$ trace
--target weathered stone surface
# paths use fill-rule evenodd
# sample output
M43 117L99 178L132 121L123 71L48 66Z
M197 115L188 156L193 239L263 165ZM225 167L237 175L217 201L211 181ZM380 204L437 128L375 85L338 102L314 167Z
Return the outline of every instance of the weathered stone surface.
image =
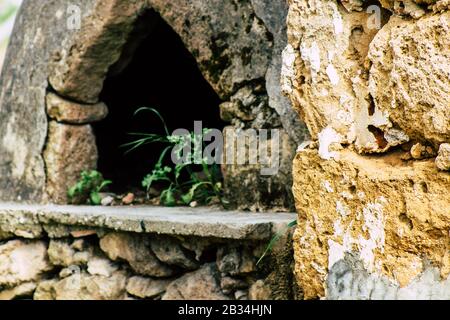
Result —
M415 278L423 272L425 260L431 261L440 271L442 279L446 279L450 273L449 242L450 174L438 171L432 159L419 161L406 162L400 161L400 154L394 153L380 157L362 157L348 150L337 152L337 159L327 161L320 158L316 150L306 150L297 154L294 164L294 194L299 215L294 240L296 266L295 267L296 276L305 293L305 298L312 298L324 295L325 280L329 271L336 262L344 258L345 253L352 253L357 256L369 273L382 274L401 287L407 286Z
M435 152L432 147L423 145L420 143L416 143L411 147L410 152L412 158L418 160L419 160L432 157L436 155Z
M161 295L165 292L167 287L173 280L163 279L155 279L137 276L129 278L126 288L127 292L132 295L141 298L154 298Z
M9 80L5 84L21 82L20 87L15 84L11 90L4 88L0 97L15 96L18 91L36 89L36 95L28 94L23 105L20 98L4 98L5 121L0 128L4 140L0 147L0 154L7 154L0 164L0 170L9 176L3 183L7 191L0 190L0 199L43 201L46 187L46 166L42 159L47 127L47 120L44 113L45 96L49 78L51 90L73 102L70 108L49 110L50 116L67 123L84 123L93 120L89 116L80 114L80 108L75 108L75 102L89 104L96 103L108 71L112 76L119 65L123 67L131 60L134 51L130 47L137 48L142 40L152 32L152 23L159 19L158 14L177 32L196 60L202 73L220 96L225 100L236 95L240 91L249 89L261 98L262 102L249 105L251 118L238 123L248 128L278 127L282 125L295 143L299 143L305 135L304 128L289 105L287 99L281 96L279 85L281 57L280 53L285 44L285 27L286 3L282 1L245 0L236 2L175 0L168 3L160 0L129 2L121 0L93 0L86 2L76 1L70 4L80 7L82 15L80 31L67 30L67 7L64 1L53 0L48 6L32 4L27 0L18 20L28 20L30 25L18 27L11 51L11 62L7 60L6 74ZM129 39L137 18L145 11L149 18L142 34L138 34L138 39ZM15 70L13 65L23 65L20 76L11 77ZM20 43L19 39L31 39L37 34L40 42ZM33 57L23 50L31 45L37 50ZM270 181L276 191L283 188L284 180L278 185ZM38 68L32 63L33 59L39 59ZM40 17L34 17L31 12L41 12ZM56 194L57 202L66 202ZM290 200L284 211L293 206ZM34 129L27 132L28 123ZM290 164L290 154L284 160ZM45 25L37 29L43 20ZM37 115L32 120L30 114ZM30 131L31 139L26 135Z
M166 293L163 295L162 300L187 300L185 299L194 300L228 300L229 298L222 293L220 289L219 278L219 273L215 265L216 264L205 264L202 268L194 272L188 273L172 282L167 288Z
M432 142L436 148L439 144L450 141L450 83L449 79L450 65L450 37L448 31L450 27L450 12L445 12L441 14L428 15L416 21L392 17L375 38L370 47L369 56L371 63L369 83L369 90L374 99L376 108L389 115L390 119L413 139Z
M81 261L75 261L74 256L76 251L70 246L69 241L65 240L50 240L47 253L48 253L49 261L54 265L59 266L63 266L67 267L74 264L86 263L88 259Z
M448 143L443 143L445 144L441 144L439 148L438 155L436 158L435 163L436 161L436 166L441 170L450 170L450 144Z
M46 190L50 201L54 203L68 203L67 190L78 181L82 171L87 170L95 169L97 164L97 150L94 133L90 125L83 125L79 126L75 125L62 124L52 121L49 124L48 140L44 152L44 157L46 166L47 178Z
M61 123L76 124L86 124L103 120L108 114L108 107L103 103L92 104L92 105L81 104L66 100L53 93L48 93L46 99L47 116Z
M292 184L291 175L292 160L294 156L296 147L292 142L287 133L282 129L276 129L279 135L264 142L261 138L261 131L247 130L238 131L233 127L226 127L224 130L225 144L225 150L235 150L234 157L226 157L225 165L222 165L222 170L224 177L225 198L230 202L230 206L238 208L240 210L249 210L254 212L279 211L286 211L286 209L292 209L292 195L290 189ZM243 147L247 150L251 150L251 157L240 158L237 150L242 154L244 149L238 149L237 143L240 143L244 141ZM267 157L260 157L261 153L267 150L279 150L274 157L269 152ZM253 137L259 138L257 151L249 141L256 141ZM262 174L265 169L266 174Z
M397 130L393 130L392 125L386 115L376 108L372 111L372 105L367 86L368 71L365 64L370 42L378 31L377 27L373 22L373 18L368 12L348 12L335 1L315 1L298 0L291 3L288 18L288 35L289 43L283 53L282 89L291 99L292 103L305 121L313 140L319 139L326 149L331 142L354 144L360 152L379 152L406 141L406 136ZM384 128L388 136L386 143L379 143L377 130ZM385 22L387 16L383 13L381 23Z
M195 255L194 252L189 251L183 248L180 243L173 238L167 237L162 237L158 236L150 240L151 249L158 259L164 263L180 267L184 269L188 269L193 270L198 268L199 264L195 259Z
M0 301L5 300L11 300L22 297L26 297L31 296L36 288L36 283L32 282L28 282L20 284L16 287L9 289L4 290L0 290Z
M298 145L303 142L305 138L308 134L305 125L300 119L295 111L291 106L289 99L282 94L281 87L282 52L287 43L287 30L286 21L288 9L288 4L284 1L276 1L252 0L253 8L256 14L264 23L266 27L273 37L272 59L269 65L266 75L266 88L269 99L269 105L279 114L282 125L293 141Z
M249 292L249 296L248 296L250 300L271 300L272 298L272 293L269 287L265 284L263 280L258 280L250 287Z
M96 0L93 14L84 19L80 31L69 40L71 46L60 48L52 57L52 70L49 80L53 88L60 94L76 101L87 103L98 103L98 97L103 87L103 82L110 66L119 60L123 47L138 15L145 6L145 2L140 1L102 0Z
M367 272L360 261L350 256L346 256L345 259L339 261L333 265L327 278L327 299L334 300L367 300L392 300L396 299L403 300L446 300L450 299L450 277L443 282L439 275L439 271L435 268L428 266L422 274L416 278L407 286L402 288L395 284L384 276L374 275Z
M139 274L157 277L167 277L174 274L174 269L158 260L155 255L151 250L150 241L148 237L136 235L132 235L125 233L109 233L100 240L100 248L106 253L110 259L115 260L122 259L128 262L133 270Z
M0 203L0 229L20 236L26 236L32 238L41 237L43 230L43 226L54 225L66 226L70 229L78 230L95 229L100 233L101 229L106 229L139 233L152 233L181 236L188 236L203 237L197 244L183 244L189 250L194 251L200 255L203 249L212 245L208 238L246 240L270 240L274 231L280 226L284 226L295 219L296 214L271 212L247 214L249 212L225 211L218 207L201 207L197 208L181 207L136 206L132 207L69 206L51 205L25 205ZM63 235L69 236L70 232Z
M89 274L93 275L97 275L107 277L111 277L114 272L118 270L118 267L115 265L109 260L105 258L99 257L94 257L90 259L89 260L87 264L87 270Z
M245 275L250 273L256 271L256 259L253 253L245 248L231 247L220 247L217 253L217 261L216 261L218 270L223 274L226 274L234 276L237 275Z
M39 1L25 0L18 14L0 79L0 166L0 199L4 201L18 201L39 202L43 200L45 184L45 168L42 156L42 151L47 133L47 120L45 112L45 98L48 85L48 62L53 51L61 46L65 41L73 36L74 31L67 28L67 0ZM88 15L91 11L94 0L75 0L70 3L82 7L82 15Z
M249 287L248 283L241 279L234 278L226 276L221 278L220 282L220 286L224 294L228 294L235 291L236 290L245 289Z
M231 2L224 2L219 0L205 1L178 0L169 2L162 0L150 0L150 4L171 26L180 36L188 49L196 59L200 69L205 77L222 98L226 98L240 88L241 84L257 79L264 79L271 57L271 53L273 44L272 37L261 20L254 12L251 1Z
M115 272L111 277L97 276L92 276L82 272L83 273L78 273L59 281L53 280L45 281L39 284L34 294L34 299L37 300L120 300L126 298L126 290L125 290L127 278L123 272Z
M49 263L46 255L47 249L46 243L42 241L32 241L28 242L19 240L12 240L0 246L0 286L13 287L25 282L32 282L37 281L41 277L43 273L52 269L52 267Z

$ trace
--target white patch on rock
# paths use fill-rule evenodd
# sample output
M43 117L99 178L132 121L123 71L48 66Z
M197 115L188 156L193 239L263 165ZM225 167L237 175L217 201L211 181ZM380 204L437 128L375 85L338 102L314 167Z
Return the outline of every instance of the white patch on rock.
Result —
M342 17L337 8L337 6L335 6L333 14L333 22L335 34L338 35L342 33L343 33L343 21Z
M308 140L307 141L303 141L297 148L296 152L298 153L300 152L304 152L309 146L312 142L313 141Z
M288 94L293 93L292 85L292 81L295 77L295 64L296 54L295 50L292 45L288 44L282 53L282 62L281 77L281 81L282 91Z
M340 135L330 126L329 126L324 129L318 134L319 142L319 150L318 152L320 157L325 160L336 159L337 155L337 153L329 150L330 145L334 143L341 143L342 139L341 135Z
M335 263L343 259L344 259L346 250L345 250L344 246L330 239L328 241L329 250L328 255L328 270L332 270L331 269Z
M300 50L302 59L306 62L310 62L311 71L311 75L313 79L313 81L315 77L319 71L321 66L320 51L317 42L314 41L311 46L312 47L308 47L302 43Z
M378 202L366 204L368 205L363 208L363 216L364 220L363 231L367 231L370 237L367 239L360 235L358 239L358 243L360 250L360 257L364 264L365 268L371 272L375 271L374 250L379 249L382 253L384 250L385 239L384 222L384 218L383 207L381 203L383 199L378 199Z
M335 86L339 84L340 78L333 64L330 63L327 67L326 70L326 72L332 85L336 85Z
M400 145L409 141L410 139L408 135L401 130L390 128L384 135L384 136L386 140L391 146L395 146Z
M334 190L331 185L329 181L327 180L326 180L322 182L322 184L325 190L330 193L334 192Z

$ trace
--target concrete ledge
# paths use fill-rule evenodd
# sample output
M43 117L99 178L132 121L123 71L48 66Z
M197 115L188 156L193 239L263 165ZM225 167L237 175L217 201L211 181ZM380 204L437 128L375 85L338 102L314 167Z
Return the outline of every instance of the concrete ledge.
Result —
M296 213L258 213L226 211L213 207L195 208L177 207L173 208L165 207L141 206L113 207L38 205L29 205L5 203L0 204L0 231L12 233L31 238L37 236L44 230L49 234L48 230L56 226L104 228L120 231L155 233L173 235L208 237L231 239L262 240L269 239L278 230L284 228L287 224L296 219Z

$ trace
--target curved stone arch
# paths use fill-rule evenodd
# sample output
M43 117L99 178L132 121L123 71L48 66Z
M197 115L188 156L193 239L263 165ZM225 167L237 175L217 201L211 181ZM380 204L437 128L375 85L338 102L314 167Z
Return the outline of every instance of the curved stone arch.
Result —
M0 169L6 173L14 167L25 168L22 172L10 177L3 173L0 185L0 199L39 202L45 201L49 186L49 175L60 171L67 176L67 165L54 167L61 157L51 157L55 154L75 154L76 149L84 149L73 139L78 136L82 140L95 141L89 123L76 123L78 127L62 126L50 121L50 133L47 135L47 119L44 112L47 90L54 92L75 108L86 106L97 106L104 81L112 67L119 62L140 15L152 9L163 18L180 37L197 62L204 77L223 100L237 101L243 93L256 90L260 94L270 97L253 112L260 115L249 127L283 127L297 143L303 138L304 126L298 123L298 118L278 88L279 71L281 67L281 51L285 43L285 7L281 4L269 4L259 0L234 1L226 2L221 1L179 0L168 2L161 0L137 1L113 0L93 0L86 2L77 1L70 4L81 7L82 18L81 29L77 31L66 30L67 0L54 0L46 6L25 1L18 19L32 21L34 28L17 25L13 38L18 42L10 48L9 55L13 56L30 45L32 35L43 37L42 47L37 48L44 54L35 56L44 64L31 72L35 78L37 74L40 82L38 90L39 102L31 101L33 97L27 97L31 112L39 115L40 123L28 132L14 132L6 135L10 141L22 141L25 147L21 154L16 151L11 152L11 146L6 142L0 145L0 152L5 148L8 152L0 165ZM95 167L97 150L95 146L72 160L73 172L78 172L82 167ZM0 132L6 132L13 122L17 112L0 110L0 115L7 120L0 126ZM8 85L1 89L0 104L17 104L17 97L7 97ZM19 79L6 79L27 88L33 79L25 75ZM53 16L57 19L44 23L35 19L33 12L44 12L44 16ZM62 146L67 136L73 136L68 150L49 150L49 146ZM21 120L23 128L29 128L30 114ZM50 201L65 202L65 195L56 197L50 196ZM35 135L36 144L28 146L29 135ZM59 194L65 194L66 184L56 188ZM9 62L5 74L14 69ZM290 169L290 154L285 158ZM22 37L26 40L22 44L18 40ZM14 185L9 191L7 185ZM233 117L240 118L236 113Z

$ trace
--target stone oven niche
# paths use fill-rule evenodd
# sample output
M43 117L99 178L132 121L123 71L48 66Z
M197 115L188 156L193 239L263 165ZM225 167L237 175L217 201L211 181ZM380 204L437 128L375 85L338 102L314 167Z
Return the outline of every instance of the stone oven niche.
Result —
M143 113L132 117L138 107L158 108L171 130L182 128L192 130L194 120L203 120L203 127L237 130L277 129L280 133L280 161L278 174L263 177L259 165L222 165L225 194L234 208L256 211L284 211L293 209L292 192L292 161L296 148L304 139L305 127L291 107L288 99L281 94L280 81L282 51L287 44L286 27L287 4L283 1L218 1L157 0L141 1L111 0L73 0L70 5L80 8L80 28L68 28L67 0L56 0L50 5L28 0L23 3L10 43L0 83L0 200L36 203L67 203L67 189L79 179L80 172L87 169L97 169L114 182L112 191L121 192L140 185L141 180L151 169L160 150L158 145L151 145L124 156L125 149L118 147L132 140L130 132L157 132L163 128L158 119L150 114ZM43 13L36 18L35 12Z
M155 143L144 146L127 153L123 145L138 138L129 133L153 133L164 134L163 124L155 114L148 112L135 113L139 108L148 107L156 109L163 117L170 131L180 128L193 130L194 121L202 121L203 127L223 130L224 124L220 118L219 109L220 99L201 73L194 58L184 45L178 34L153 10L148 10L137 19L134 29L125 45L120 59L110 68L99 99L108 106L109 116L93 125L98 149L98 169L107 178L112 180L111 191L122 193L136 189L142 189L141 182L144 176L150 172L166 145Z

